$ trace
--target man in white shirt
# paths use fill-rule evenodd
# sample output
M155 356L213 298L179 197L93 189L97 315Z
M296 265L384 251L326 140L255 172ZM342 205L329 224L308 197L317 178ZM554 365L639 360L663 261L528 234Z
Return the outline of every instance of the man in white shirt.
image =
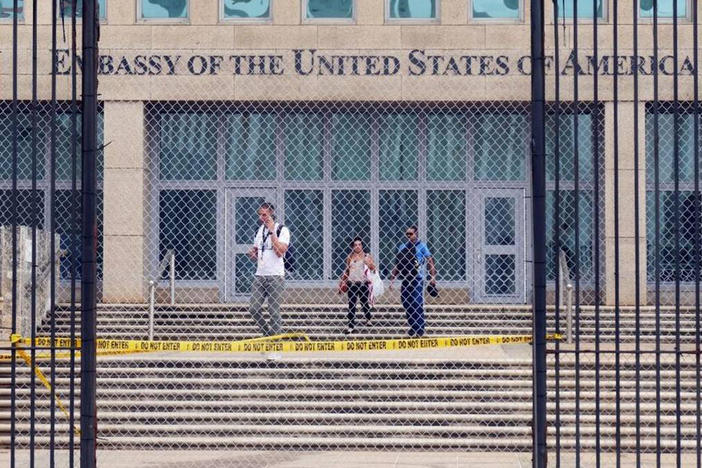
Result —
M249 258L257 262L257 268L252 286L249 312L265 337L282 333L282 323L280 311L280 304L284 288L284 276L285 272L284 257L290 242L290 233L287 227L275 222L273 205L269 203L262 203L257 212L262 224L255 235L253 247L248 251ZM262 313L263 301L268 298L268 305L269 321L265 320Z

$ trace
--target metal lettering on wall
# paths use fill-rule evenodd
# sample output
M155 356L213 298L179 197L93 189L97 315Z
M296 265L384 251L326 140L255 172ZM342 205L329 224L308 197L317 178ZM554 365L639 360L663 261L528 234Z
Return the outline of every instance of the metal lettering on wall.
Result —
M403 74L410 76L486 76L531 75L531 57L527 55L477 55L469 53L435 54L427 50L415 49L404 54L390 53L383 55L345 54L326 54L316 49L293 49L277 55L221 54L195 54L191 55L138 53L132 54L103 54L99 56L99 75L221 75L225 74L270 76L285 75L308 76L389 76ZM639 76L653 75L656 71L662 75L673 76L676 65L672 55L663 55L656 57L649 55L601 55L596 58L592 55L577 54L571 49L556 71L554 55L545 56L546 72L552 75L557 72L564 76L571 76L575 73L584 76L598 75L603 76L630 76L637 72ZM70 50L57 50L56 73L66 75L71 73L71 63ZM679 76L694 76L695 70L692 59L686 55L678 60L677 72ZM78 66L82 68L82 59L78 57Z

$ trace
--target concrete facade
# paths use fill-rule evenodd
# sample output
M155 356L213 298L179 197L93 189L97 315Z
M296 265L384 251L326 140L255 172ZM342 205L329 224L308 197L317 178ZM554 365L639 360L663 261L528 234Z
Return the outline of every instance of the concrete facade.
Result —
M259 22L219 20L219 1L189 1L189 18L181 23L137 20L137 5L135 0L107 0L107 17L101 26L100 52L113 60L104 66L99 85L104 108L105 160L104 185L104 301L144 301L149 274L150 253L154 248L145 234L151 216L145 206L149 191L145 103L164 101L217 101L250 102L262 101L407 102L528 102L530 98L529 53L529 2L522 1L520 21L482 21L469 18L469 0L440 0L439 19L427 21L395 21L386 19L386 2L379 0L356 0L354 21L316 21L303 19L301 0L272 0L271 19ZM554 48L551 2L545 2L547 23L546 54L559 56L560 70L550 63L546 93L553 99L556 76L560 77L562 102L575 97L574 72L579 68L577 93L580 101L593 102L596 78L599 103L604 106L604 211L602 219L605 239L603 257L607 303L614 303L614 219L619 218L621 303L633 304L635 287L633 258L636 244L633 213L634 161L638 158L641 209L639 246L641 300L646 302L645 155L645 102L653 100L653 77L649 74L638 75L639 103L634 103L632 0L619 1L619 13L605 0L606 18L598 23L596 42L591 20L577 24L578 62L571 55L575 42L573 21L557 27L560 43ZM51 13L49 4L37 12L40 53L38 58L40 99L50 99L51 40ZM673 99L672 55L673 29L670 21L662 20L658 28L660 67L658 94L660 100ZM296 49L308 60L314 49L319 56L357 56L362 72L340 74L318 67L306 75L295 69ZM693 78L685 59L693 57L692 22L682 18L678 27L679 100L693 100ZM26 2L24 22L19 26L19 74L21 99L30 99L31 47L31 2ZM8 22L0 23L0 99L11 99L12 28ZM618 66L618 163L620 211L614 212L614 67ZM651 22L641 19L638 28L638 54L650 72L653 38ZM595 76L585 56L612 56L613 52L613 21L616 14L619 26L618 43L620 59L608 58ZM58 76L59 99L70 99L70 75ZM470 73L452 66L450 57L473 56ZM159 67L141 67L136 56L161 56ZM400 71L383 76L384 57L396 58ZM639 152L634 154L634 109L638 110ZM68 74L71 58L64 52L58 66ZM240 59L241 72L237 73L232 56L257 57ZM412 61L418 57L441 56L423 61L426 70ZM70 47L59 33L59 49ZM180 57L177 63L169 63L163 56Z

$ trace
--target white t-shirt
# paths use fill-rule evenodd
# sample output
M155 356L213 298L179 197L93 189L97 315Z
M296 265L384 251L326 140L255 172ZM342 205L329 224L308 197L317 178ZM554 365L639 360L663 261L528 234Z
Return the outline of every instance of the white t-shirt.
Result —
M279 257L272 248L271 233L261 224L256 234L254 240L254 246L257 250L257 255L258 259L257 264L256 276L284 276L285 270L283 257ZM278 241L289 246L290 240L290 233L287 227L283 226L278 237ZM279 224L275 223L274 229L277 231Z

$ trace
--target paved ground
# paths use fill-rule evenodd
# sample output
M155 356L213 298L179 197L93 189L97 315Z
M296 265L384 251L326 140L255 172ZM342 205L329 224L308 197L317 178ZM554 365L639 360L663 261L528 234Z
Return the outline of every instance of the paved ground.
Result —
M98 453L97 466L101 468L233 468L255 467L276 468L363 468L458 468L487 467L525 468L531 466L531 454L493 453L373 452L252 452L230 451L194 451L102 451ZM49 466L49 455L47 451L40 451L35 454L35 467ZM29 452L17 451L16 467L29 467ZM57 451L56 456L56 467L68 467L68 455L66 451ZM585 468L596 467L595 460L591 454L582 455L580 467ZM655 455L647 454L642 457L642 468L656 467ZM621 461L621 467L637 466L633 454L623 454ZM666 454L662 456L661 466L667 468L676 466L675 456ZM687 453L682 460L682 467L696 467L696 456ZM574 454L566 454L561 461L562 468L570 468L575 466ZM601 460L601 467L616 466L614 456L605 453ZM9 467L9 452L0 450L0 464ZM76 453L76 466L78 466L79 453ZM548 466L556 466L553 458Z

